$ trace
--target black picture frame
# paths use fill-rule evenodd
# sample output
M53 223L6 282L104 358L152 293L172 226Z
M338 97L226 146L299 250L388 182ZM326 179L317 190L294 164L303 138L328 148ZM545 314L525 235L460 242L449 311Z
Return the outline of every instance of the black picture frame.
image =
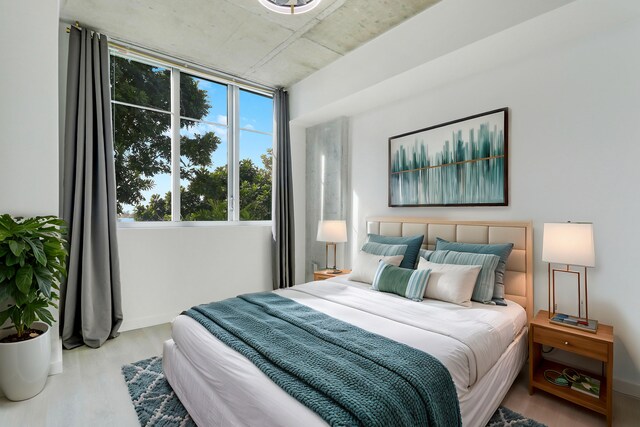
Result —
M388 207L504 206L508 206L508 108L505 107L394 136L389 138L389 156Z

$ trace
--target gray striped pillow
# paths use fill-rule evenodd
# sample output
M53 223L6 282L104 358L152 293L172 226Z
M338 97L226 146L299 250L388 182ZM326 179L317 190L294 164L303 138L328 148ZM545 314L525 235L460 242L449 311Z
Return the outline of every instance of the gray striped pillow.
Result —
M424 249L420 249L419 253L419 257L422 258L423 258L428 261L429 260L431 255L434 251L432 250ZM419 260L420 262L420 259Z
M473 265L479 265L482 267L476 281L471 299L474 301L491 304L494 290L495 272L497 266L501 258L496 255L459 252L445 250L443 251L434 251L431 255L429 261L442 264Z
M495 281L493 298L494 302L501 303L498 305L507 305L504 301L504 276L506 268L506 264L514 246L513 243L495 244L474 244L458 242L451 242L437 237L436 242L436 250L448 250L460 252L465 252L496 255L501 257L495 272Z
M399 245L385 244L373 242L366 242L363 246L361 250L368 253L376 255L390 256L401 255L405 255L408 245Z

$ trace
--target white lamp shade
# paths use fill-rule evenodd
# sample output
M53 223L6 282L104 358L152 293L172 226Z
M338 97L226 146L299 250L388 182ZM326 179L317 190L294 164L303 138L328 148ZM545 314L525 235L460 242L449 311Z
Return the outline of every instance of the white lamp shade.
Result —
M320 241L338 243L347 241L347 236L346 221L342 220L327 220L323 221L319 221L318 226L317 240Z
M591 267L595 267L595 254L593 232L593 224L589 223L544 223L542 260L546 262L552 263Z

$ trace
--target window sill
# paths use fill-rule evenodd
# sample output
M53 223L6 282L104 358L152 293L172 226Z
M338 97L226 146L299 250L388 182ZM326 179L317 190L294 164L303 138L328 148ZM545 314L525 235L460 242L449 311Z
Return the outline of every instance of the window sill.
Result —
M260 227L272 227L273 221L179 221L150 221L148 222L117 222L117 229L155 229L178 228L200 228L204 227L208 228L221 227L245 227L249 226Z

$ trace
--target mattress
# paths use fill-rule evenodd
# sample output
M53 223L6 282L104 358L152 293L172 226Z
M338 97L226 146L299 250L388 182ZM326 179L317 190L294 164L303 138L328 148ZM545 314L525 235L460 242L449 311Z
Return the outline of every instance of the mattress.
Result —
M516 375L524 360L519 354L526 354L526 316L522 307L510 301L505 308L474 303L470 309L428 299L419 304L394 295L369 290L369 286L341 278L318 282L313 282L274 292L338 319L429 353L439 359L451 373L461 405L463 419L478 419L480 412L487 412L487 401L503 398L496 392L489 396L473 392L484 387L504 389L505 372L495 373L497 365L506 364ZM171 342L165 346L165 372L170 383L196 421L202 425L296 425L303 419L306 425L326 425L321 418L282 390L248 360L219 341L195 321L187 316L179 316L173 321ZM514 360L505 362L509 353ZM499 384L489 387L497 379ZM476 396L484 402L478 404ZM184 385L184 378L190 379Z

